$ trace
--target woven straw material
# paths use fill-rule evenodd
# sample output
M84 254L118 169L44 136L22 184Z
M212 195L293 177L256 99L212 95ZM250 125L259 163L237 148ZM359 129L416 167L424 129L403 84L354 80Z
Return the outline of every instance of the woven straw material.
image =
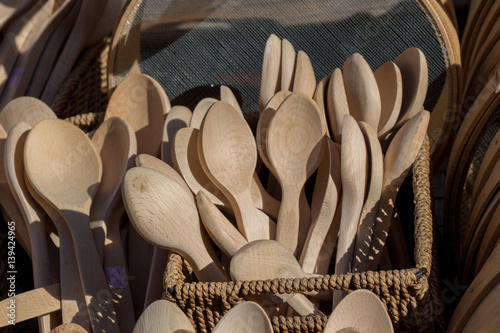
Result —
M248 295L258 295L274 293L291 293L340 289L348 292L359 289L368 289L377 294L387 307L396 331L426 332L444 331L444 324L440 309L437 305L441 304L439 299L440 295L433 227L430 175L429 142L427 138L413 167L413 185L415 201L415 257L416 267L411 269L374 272L367 272L337 276L327 275L313 278L293 279L278 279L262 281L214 282L197 283L188 264L179 255L172 253L164 275L164 298L176 303L187 315L198 332L210 332L224 314ZM291 317L272 317L272 322L275 332L322 332L327 316Z

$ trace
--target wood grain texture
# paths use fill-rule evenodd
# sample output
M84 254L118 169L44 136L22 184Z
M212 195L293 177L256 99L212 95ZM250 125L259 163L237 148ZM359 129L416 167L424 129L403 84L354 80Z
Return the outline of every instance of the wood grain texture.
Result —
M177 305L169 301L161 299L156 301L146 308L138 320L134 328L133 333L173 333L182 330L185 332L195 332L193 326L188 318Z
M161 152L161 158L163 161L173 167L172 154L172 146L174 138L178 131L182 128L188 127L192 116L192 112L187 107L181 106L173 106L167 116L164 124L162 141Z
M6 132L9 132L11 128L19 122L22 121L31 126L33 126L41 120L51 118L56 120L57 117L50 107L38 99L31 97L25 96L23 97L19 97L12 100L4 107L0 113L0 125L2 125Z
M104 120L114 116L124 119L134 130L136 134L137 144L137 153L140 154L144 153L159 157L163 133L163 127L166 115L170 110L170 103L166 94L162 87L152 78L143 74L134 74L128 76L115 90L109 101Z
M341 177L343 194L340 226L337 247L335 270L335 274L345 274L351 271L351 266L355 242L356 233L358 228L359 220L364 201L366 184L367 150L363 134L354 118L346 114L343 121L341 152ZM333 305L333 309L343 299L343 292L334 292Z
M281 91L292 91L293 87L294 78L296 62L296 54L295 50L293 46L287 39L283 39L281 43Z
M314 273L321 250L333 221L341 191L340 166L340 150L334 142L325 137L326 144L324 145L325 149L322 160L318 168L315 185L313 193L311 211L311 217L312 221L299 262L300 262L303 271L307 273Z
M329 123L330 131L333 136L335 142L340 143L341 139L344 115L349 114L349 108L347 100L342 71L340 68L336 68L333 72L330 78L327 94L327 114Z
M25 146L24 155L26 176L33 187L39 194L60 211L71 233L83 288L93 330L114 332L118 330L116 316L112 303L107 281L103 271L95 268L95 264L99 259L95 245L93 241L88 217L92 200L96 192L102 177L102 165L101 160L90 140L80 129L68 122L56 119L45 119L36 124L28 135ZM51 157L51 163L45 163L46 159ZM109 298L98 296L107 294Z
M226 313L220 320L212 332L217 333L242 332L242 333L249 332L273 333L273 329L269 317L261 306L254 302L250 302L246 301L237 305Z
M300 223L300 212L299 208L300 194L307 179L317 168L320 162L324 143L323 139L325 135L317 105L312 99L300 94L293 94L284 100L278 109L269 126L266 145L270 161L273 166L283 194L278 220L276 239L286 245L292 253L297 253ZM303 223L311 224L309 220Z
M338 332L343 329L350 328L354 328L360 332L364 332L385 333L394 332L393 326L386 307L378 297L371 291L361 289L352 292L341 301L329 317L326 325L324 329L324 333L331 333Z
M230 88L226 86L222 85L221 84L220 91L220 100L226 102L231 105L238 111L242 114L244 114L243 113L236 97Z
M275 94L279 89L280 85L281 57L281 41L275 34L271 34L266 42L263 59L262 73L261 80L259 100L259 108L261 112L268 102Z
M326 136L330 138L330 132L326 117L326 101L327 91L329 83L330 77L325 77L320 81L316 87L313 97L314 101L316 102L320 111L320 117L321 117Z
M204 98L195 106L190 122L189 127L197 129L200 129L202 123L206 115L209 110L218 100L217 100L213 98Z
M122 193L127 212L134 227L144 239L156 246L180 253L185 259L189 261L199 281L227 281L216 255L212 247L208 236L199 219L197 208L191 193L185 191L184 187L180 185L172 178L155 170L137 167L127 171L124 179ZM183 221L182 225L178 221Z
M378 125L380 121L381 109L381 98L375 77L369 65L364 58L360 54L356 53L347 59L343 65L342 69L343 73L343 79L349 110L349 114L358 121L364 121L371 125L373 128L378 129Z
M378 136L383 138L389 133L396 124L401 110L403 91L403 87L401 73L398 66L393 62L386 62L377 69L374 74L379 89L381 102L381 116L377 131Z
M313 67L308 55L302 50L298 52L296 60L296 65L295 69L293 87L292 91L295 93L299 93L311 98L313 97L316 86L316 81Z

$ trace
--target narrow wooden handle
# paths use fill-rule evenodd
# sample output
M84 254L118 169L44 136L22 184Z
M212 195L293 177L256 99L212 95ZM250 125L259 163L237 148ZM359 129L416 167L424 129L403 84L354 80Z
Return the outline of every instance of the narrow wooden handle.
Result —
M276 235L276 240L285 245L295 256L298 250L298 242L300 223L300 204L299 206L300 191L293 189L289 190L284 188L282 202L279 214Z

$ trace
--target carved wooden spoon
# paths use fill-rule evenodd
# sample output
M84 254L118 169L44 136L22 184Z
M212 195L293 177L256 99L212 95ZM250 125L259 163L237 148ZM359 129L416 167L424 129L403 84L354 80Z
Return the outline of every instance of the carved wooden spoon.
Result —
M171 166L173 166L172 157L172 145L176 134L181 128L188 127L192 116L192 112L186 107L182 106L173 106L170 111L167 115L164 126L163 133L162 145L161 154L161 159Z
M58 118L53 111L44 103L38 99L31 97L25 96L23 97L19 97L10 101L3 109L0 113L0 123L4 128L6 132L9 132L12 127L19 122L23 121L32 127L41 120L50 118L54 119Z
M271 33L266 43L264 54L260 89L259 106L260 111L262 111L269 101L275 94L279 90L280 84L281 43L281 40L275 35Z
M330 125L330 130L335 142L340 143L341 139L344 115L349 114L349 110L343 78L342 69L336 68L331 75L327 92L327 102L326 104L328 120Z
M381 113L380 120L377 131L378 137L383 139L393 128L396 125L401 109L403 94L403 88L401 72L396 64L392 62L386 62L377 69L374 74L379 89L381 102Z
M191 323L188 318L176 304L166 300L162 299L154 302L146 308L139 318L132 332L133 333L175 333L181 330L184 332L195 332Z
M261 306L254 302L247 301L237 305L225 314L220 320L213 330L212 333L247 332L272 333L273 329L268 316Z

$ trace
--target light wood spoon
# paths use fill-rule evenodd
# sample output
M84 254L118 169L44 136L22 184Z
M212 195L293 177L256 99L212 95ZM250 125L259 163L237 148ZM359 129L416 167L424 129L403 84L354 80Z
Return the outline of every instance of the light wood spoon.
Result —
M303 250L301 255L300 262L303 271L307 273L314 273L322 246L326 238L334 218L341 189L340 168L340 150L332 140L325 138L326 142L322 160L318 168L312 200L311 211L311 215L312 221Z
M218 100L214 98L204 98L197 104L193 111L193 112L189 126L189 127L197 129L199 129L206 115L209 110Z
M177 132L182 128L188 127L191 120L192 114L191 110L186 107L182 106L173 106L167 116L164 124L162 144L161 154L161 158L163 161L173 167L172 156L172 147L173 141Z
M242 111L237 99L232 91L229 87L222 85L221 84L220 91L220 100L226 102L231 105L238 111L243 115L243 111Z
M104 121L99 127L92 138L92 142L101 157L103 170L102 179L91 206L90 214L91 228L94 223L100 228L92 230L98 253L102 256L107 275L114 306L117 312L119 331L127 332L131 331L135 323L135 319L131 293L129 283L124 281L124 277L128 276L127 262L124 253L120 234L119 219L112 219L112 210L121 203L121 185L125 172L133 166L137 152L137 143L134 131L130 125L122 119L117 117L111 117Z
M52 282L49 255L47 247L46 228L46 216L43 211L30 195L25 185L23 153L25 140L28 133L31 128L29 124L21 121L14 126L9 133L5 146L5 165L7 180L25 221L19 221L19 223L28 223L27 227L31 242L31 247L33 270L34 284L35 288L44 287L49 286ZM42 332L48 332L56 323L50 323L50 316L44 316L39 318L39 324Z
M381 253L385 243L389 230L396 197L400 186L411 167L421 147L425 137L430 116L429 111L421 111L401 127L390 144L384 158L384 176L382 193L380 202L380 206L373 233L368 270L376 270L380 260Z
M272 240L257 240L248 243L239 249L234 255L231 260L230 267L230 272L231 276L234 281L248 280L264 280L280 278L309 278L316 275L304 273L293 254L283 245L279 242ZM306 315L313 314L318 315L323 314L315 306L302 295L298 294L280 294L276 296L289 303L293 308L299 310L299 315Z
M356 236L352 266L352 272L365 272L368 264L368 259L375 220L377 216L378 212L383 185L383 176L384 166L382 149L378 139L376 130L371 127L368 123L362 122L358 122L359 126L363 134L366 143L368 155L367 172L369 181L366 190L366 198L361 213Z
M280 84L281 51L281 40L275 35L271 33L266 43L263 60L261 83L260 87L259 106L260 111L262 111L269 101L275 94L279 90Z
M330 131L333 136L335 142L340 143L341 139L344 115L349 114L349 110L342 71L340 68L336 68L331 75L326 96L327 104L326 106L328 119L330 127Z
M310 98L312 98L314 94L316 87L316 81L314 71L310 60L307 54L303 51L299 51L297 55L295 72L294 75L293 87L292 91L295 93L300 93L305 95Z
M162 140L165 115L170 111L170 103L166 94L162 87L152 77L142 74L132 74L120 83L111 96L105 115L105 120L114 116L124 119L134 130L136 134L138 154L145 153L155 156L160 156L160 151Z
M273 331L272 325L268 316L262 307L256 303L251 301L247 301L237 305L225 314L219 321L212 332L215 333L244 332L272 333Z
M361 54L355 53L344 62L343 69L343 78L345 89L349 110L349 114L354 117L357 121L364 121L371 125L373 128L378 129L378 125L380 120L381 110L381 98L376 79L369 65Z
M313 98L314 100L317 104L319 108L320 112L320 116L322 120L326 135L330 138L330 131L327 123L326 116L326 108L325 103L326 99L327 91L329 84L330 77L324 77L318 84L315 90Z
M355 328L356 331L362 332L385 333L394 332L393 326L385 305L382 302L374 293L368 290L359 289L351 293L341 301L329 317L326 325L324 329L324 333L333 333L338 332L347 328Z
M156 246L180 253L191 265L199 281L210 281L225 282L227 278L222 271L222 268L212 247L209 238L200 221L192 194L188 192L172 178L157 171L145 168L136 167L127 171L123 182L122 189L125 207L134 227L144 239ZM179 221L183 221L182 225Z
M73 242L86 302L91 320L91 324L94 331L118 331L117 322L104 272L100 269L95 269L95 263L100 262L92 237L88 216L92 200L98 188L102 174L102 166L100 158L92 144L85 133L72 124L62 120L54 119L45 119L36 124L27 136L24 152L25 170L27 178L35 191L60 211L70 230Z
M252 133L244 119L230 104L221 101L215 104L209 111L201 128L198 140L198 153L202 167L210 179L219 189L229 201L235 215L239 230L247 240L266 239L270 238L269 224L258 217L256 209L253 204L251 192L251 186L257 160L257 151Z
M44 103L38 99L32 97L24 96L12 100L4 107L0 113L0 125L2 125L7 133L16 124L21 121L25 121L28 125L33 126L41 120L51 118L56 119L57 117L53 111Z
M350 272L354 248L355 239L361 213L364 202L366 183L367 157L367 150L363 134L356 121L351 115L345 115L343 122L341 152L341 175L343 196L342 203L341 217L336 256L335 274L345 274ZM344 292L335 291L333 303L334 308L342 298Z
M427 92L428 84L428 68L426 58L423 52L417 48L412 47L406 50L398 56L394 62L397 65L401 72L403 87L403 93L401 109L396 126L399 127L422 110Z
M296 54L295 50L293 46L287 39L283 39L281 43L281 91L292 91L293 87L295 69L296 59Z
M377 131L378 137L383 139L393 128L396 125L401 109L403 93L403 88L401 72L398 66L393 62L386 62L377 69L374 74L380 92L381 106L381 115Z
M269 159L275 170L275 175L280 183L283 195L278 220L276 239L284 244L294 255L299 251L298 246L300 219L299 208L300 194L307 179L316 169L320 162L324 143L323 139L325 135L317 105L312 99L302 95L294 94L285 99L278 109L269 126L266 144ZM311 221L304 221L308 226Z
M132 332L135 333L174 333L180 330L187 332L195 332L189 319L176 304L166 300L162 299L154 302L146 308L139 318Z

